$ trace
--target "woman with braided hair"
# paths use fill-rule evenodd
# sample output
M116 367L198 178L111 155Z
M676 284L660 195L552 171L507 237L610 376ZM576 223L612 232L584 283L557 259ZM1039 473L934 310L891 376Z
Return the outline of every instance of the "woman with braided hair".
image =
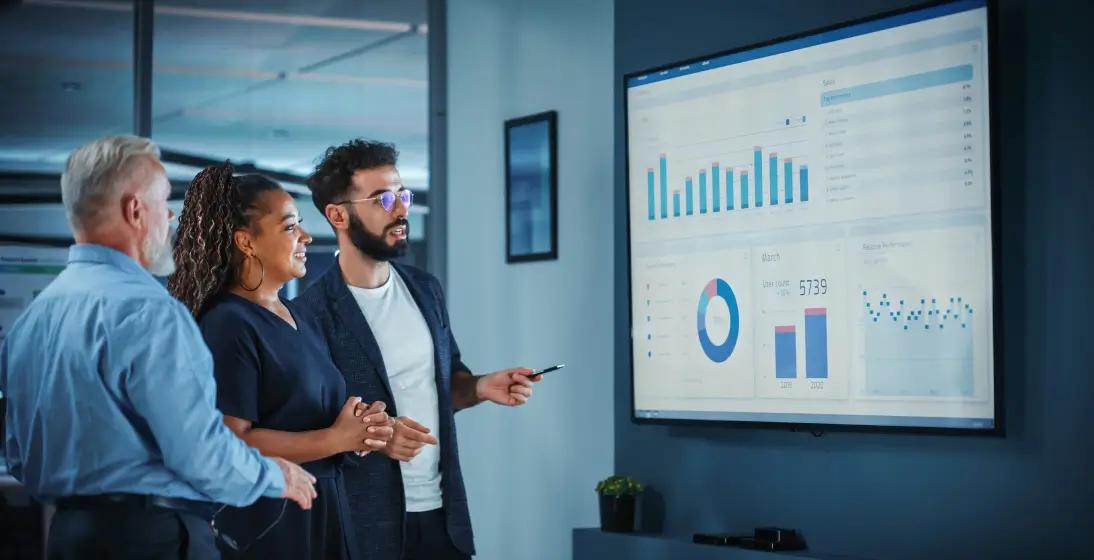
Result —
M176 249L177 271L169 278L168 289L193 312L212 354L217 385L217 404L230 430L267 456L279 456L299 463L316 477L317 496L309 512L265 497L248 508L221 508L213 522L220 549L225 558L285 558L304 559L355 558L356 554L355 531L348 527L349 511L340 468L347 453L363 454L384 448L392 433L381 401L366 407L359 397L347 397L344 379L333 363L318 330L307 317L296 312L277 294L288 281L305 276L307 247L312 239L301 225L300 215L290 195L271 179L258 175L235 176L229 164L204 168L188 187L179 223Z

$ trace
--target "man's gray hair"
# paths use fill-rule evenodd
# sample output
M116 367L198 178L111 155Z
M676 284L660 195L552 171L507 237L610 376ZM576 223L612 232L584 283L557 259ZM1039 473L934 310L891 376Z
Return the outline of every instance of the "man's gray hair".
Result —
M82 231L94 228L103 217L102 213L106 204L114 200L120 188L128 184L134 173L141 170L139 164L142 156L149 156L158 160L161 153L157 145L149 139L130 135L120 135L101 138L79 147L68 157L61 180L62 198L68 219L74 230Z

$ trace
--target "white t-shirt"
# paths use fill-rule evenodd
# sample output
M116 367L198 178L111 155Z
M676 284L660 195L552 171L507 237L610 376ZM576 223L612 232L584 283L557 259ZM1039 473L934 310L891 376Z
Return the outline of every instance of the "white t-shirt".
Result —
M439 437L439 414L438 395L435 377L434 348L432 337L425 319L402 278L392 266L389 279L382 287L370 289L348 286L371 328L380 348L398 414L409 417L429 428L432 436ZM408 512L431 511L442 507L441 475L439 469L440 452L439 445L424 445L419 455L408 462L400 462Z

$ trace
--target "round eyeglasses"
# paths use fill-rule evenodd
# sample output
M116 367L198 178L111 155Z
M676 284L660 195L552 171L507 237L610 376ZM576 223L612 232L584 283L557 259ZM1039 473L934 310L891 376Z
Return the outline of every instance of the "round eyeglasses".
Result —
M400 200L404 208L408 210L411 207L413 199L413 192L407 189L403 189L397 192L388 190L376 196L364 198L347 200L336 204L343 204L370 201L377 201L384 210L388 212L392 212L395 206L396 199Z

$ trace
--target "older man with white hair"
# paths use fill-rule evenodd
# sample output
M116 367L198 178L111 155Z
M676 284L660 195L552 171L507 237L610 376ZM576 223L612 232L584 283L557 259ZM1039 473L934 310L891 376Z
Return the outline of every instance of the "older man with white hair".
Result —
M38 499L57 505L47 545L48 558L215 558L213 503L246 506L261 497L285 497L308 509L315 495L312 476L288 460L264 458L230 432L216 408L211 356L189 312L152 277L174 271L168 226L174 216L167 203L170 187L155 143L134 136L114 136L93 141L71 153L61 180L64 206L77 243L71 247L68 266L33 302L13 326L0 353L0 389L8 400L5 451L11 473Z

